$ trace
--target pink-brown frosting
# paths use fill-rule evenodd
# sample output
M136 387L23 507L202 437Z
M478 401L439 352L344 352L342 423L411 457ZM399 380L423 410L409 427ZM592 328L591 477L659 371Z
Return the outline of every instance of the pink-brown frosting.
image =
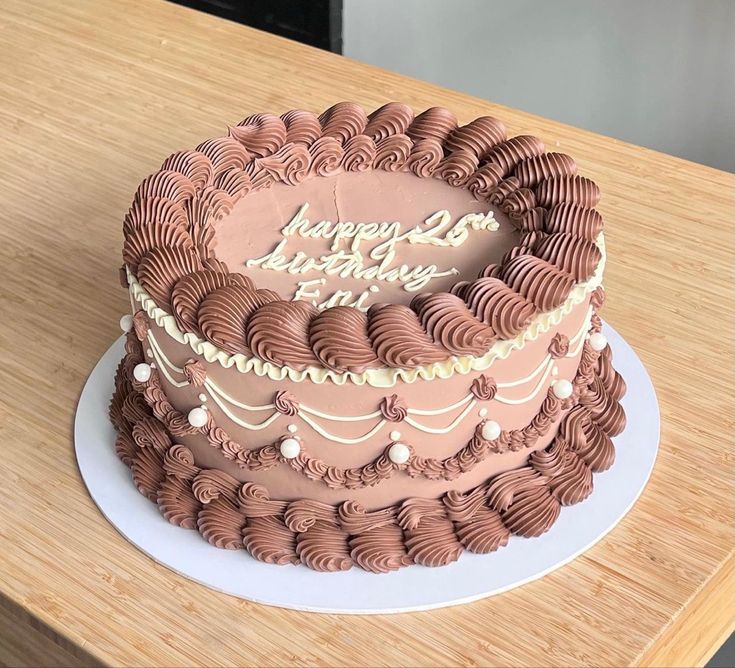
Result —
M406 163L406 167L417 176L421 178L427 178L433 175L441 162L443 157L443 151L441 143L432 139L425 139L415 143L413 150Z
M210 269L204 269L185 276L178 280L174 286L171 297L173 314L180 328L184 331L199 332L198 319L198 314L201 304L208 295L216 290L231 285L239 285L244 288L255 290L251 280L240 274L230 274Z
M488 202L494 205L501 205L509 195L519 189L520 183L516 177L512 176L506 178L490 191L487 197Z
M442 179L454 187L461 187L475 171L478 165L478 160L476 155L469 151L458 149L442 160L433 175L434 177Z
M367 333L367 316L362 312L349 306L340 306L324 310L312 320L310 330L310 343L317 358L325 367L339 371L351 371L359 373L370 367L379 366L379 361L373 349Z
M526 212L533 209L536 204L535 196L532 190L523 187L514 190L503 199L501 209L510 215L518 218Z
M209 139L197 146L196 151L201 153L209 159L212 165L213 173L213 177L215 178L223 173L233 170L243 170L250 161L252 157L241 143L229 136Z
M590 303L595 310L599 310L603 305L605 301L605 292L603 286L598 286L592 293L590 297Z
M447 564L457 560L462 550L462 546L457 539L452 522L447 517L445 508L440 499L408 499L401 506L398 516L398 522L404 531L406 548L409 555L416 563L426 566L438 566Z
M409 368L441 361L446 358L447 353L435 344L422 327L416 314L409 308L403 305L395 304L381 305L375 304L368 310L368 334L379 360L388 366Z
M489 196L503 179L504 172L501 166L494 162L490 162L483 165L470 176L465 185L477 198L485 198Z
M512 290L502 281L497 278L488 277L478 279L467 286L463 293L463 297L471 312L480 320L486 323L500 338L507 339L514 337L525 328L536 313L536 308L532 302Z
M376 573L384 573L396 570L413 562L406 552L403 542L403 533L396 521L396 511L392 508L371 512L367 512L359 503L348 501L339 506L339 517L342 529L351 535L349 543L352 558L356 564L365 570Z
M367 117L364 110L360 105L350 102L339 102L323 112L319 117L323 137L333 137L338 140L341 145L345 145L351 138L362 133L367 124Z
M140 285L146 290L159 306L171 312L170 296L177 281L184 276L200 270L202 266L200 258L193 250L176 247L157 247L145 253L139 263L137 274Z
M267 303L269 295L259 290L254 290L242 285L226 285L211 292L204 298L198 310L198 324L204 337L215 345L232 354L240 353L247 353L250 349L246 341L246 330L248 323L255 312L262 306Z
M292 416L297 415L299 408L299 403L295 396L291 392L283 390L279 390L276 394L273 402L277 411L285 415Z
M299 109L295 109L285 113L280 117L283 122L286 129L285 143L302 144L309 146L315 142L321 135L321 125L318 118L314 113Z
M203 387L207 376L205 367L201 361L193 358L188 360L183 367L183 373L188 383L196 387Z
M264 360L280 366L286 365L299 369L318 362L309 343L309 330L312 319L317 315L318 311L311 303L302 301L293 302L276 301L263 305L251 316L247 326L247 346L254 354Z
M146 313L142 310L137 310L133 317L133 330L139 341L144 340L147 336L149 330L148 317Z
M214 187L228 194L233 202L247 194L252 188L252 182L249 175L243 169L234 168L221 171L214 181Z
M372 168L376 153L376 146L372 139L364 135L356 135L348 140L345 144L344 149L344 154L341 165L346 172L359 172L366 171Z
M137 272L140 259L149 251L158 247L176 247L188 252L194 252L194 246L191 239L186 230L178 225L164 224L148 224L132 231L126 236L123 247L123 259L133 272Z
M565 335L559 332L557 332L553 337L551 343L549 344L548 351L552 358L560 358L565 356L569 350L569 338Z
M407 162L414 144L406 135L398 134L379 139L376 144L376 152L373 164L374 168L392 172L401 170Z
M454 129L446 139L445 146L449 152L466 151L473 154L479 159L484 157L492 148L506 139L506 132L504 124L498 119L487 116L477 118L468 124Z
M559 269L542 259L531 255L520 255L504 265L501 276L503 280L507 285L537 306L540 311L548 311L558 307L562 304L573 287L574 281L573 277L565 271Z
M503 175L508 175L514 170L515 166L524 160L542 154L546 148L540 139L527 135L520 135L509 139L493 147L484 157L484 161L495 163L502 169Z
M384 418L392 422L400 422L404 420L407 415L407 405L404 399L395 394L392 395L384 397L381 401L379 407Z
M554 177L540 181L535 190L539 205L549 208L563 202L571 202L590 209L595 207L600 199L600 190L594 182L587 178L577 175L576 176Z
M243 120L237 126L228 128L230 135L239 142L252 155L259 159L277 152L286 141L287 130L283 120L277 116L267 113L259 113L250 116Z
M140 183L135 195L135 199L142 200L147 198L164 197L181 205L184 204L196 194L196 188L189 178L178 172L167 170L161 170L149 176Z
M406 132L406 133L417 145L424 140L431 140L436 143L442 144L457 126L457 122L455 114L448 109L441 107L432 107L417 115Z
M483 401L488 401L493 399L497 391L497 385L494 379L485 374L481 374L473 380L470 390L474 397Z
M551 233L569 233L588 240L594 241L603 229L603 219L595 209L588 209L576 204L568 202L562 202L554 206L550 211L544 228Z
M571 234L561 233L548 235L536 245L535 252L537 256L553 264L572 275L576 281L584 281L591 277L601 258L601 252L593 242Z
M371 113L368 117L368 122L364 130L364 134L372 139L377 143L389 137L396 135L404 135L414 119L414 111L408 106L398 102L389 102Z
M474 315L460 298L449 293L420 294L412 300L411 306L417 313L422 326L434 342L452 354L459 355L479 355L489 348L494 337L494 331Z
M133 202L123 221L123 232L125 236L147 225L166 225L175 226L185 231L188 225L186 212L183 206L165 197L147 197L143 199L136 198Z
M546 213L546 209L537 206L522 213L520 216L511 218L511 220L517 224L522 233L535 232L539 232L545 230Z
M522 187L532 188L540 181L554 177L572 176L576 174L577 168L575 161L568 155L560 153L549 152L526 159L519 163L515 168L514 173L521 183Z
M344 155L344 150L338 139L331 137L321 137L309 147L309 151L311 158L309 173L314 176L328 176L334 174L339 170L342 159Z
M161 167L162 170L169 170L180 173L187 177L192 183L197 191L210 184L213 176L213 167L209 158L204 154L198 151L194 150L192 151L178 151L169 156L163 163Z
M307 177L310 160L309 150L303 143L287 143L271 155L258 159L257 164L268 172L273 179L291 185L296 185L301 182Z

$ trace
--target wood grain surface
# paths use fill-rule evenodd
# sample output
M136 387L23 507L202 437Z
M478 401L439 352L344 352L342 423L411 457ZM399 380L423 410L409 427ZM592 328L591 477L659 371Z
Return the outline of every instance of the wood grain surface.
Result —
M0 435L2 445L0 609L0 662L33 664L102 663L121 665L558 665L703 664L733 627L733 397L735 393L733 329L733 176L347 60L160 1L112 0L4 0L0 5ZM551 148L575 155L581 171L601 184L609 254L604 315L637 351L654 379L663 419L660 455L649 486L630 514L608 537L571 564L538 581L489 600L445 610L393 616L351 617L306 614L256 605L206 589L159 566L125 541L103 518L85 491L73 457L72 430L75 404L87 375L118 333L127 298L118 284L122 219L137 183L175 149L192 147L255 111L282 112L295 106L317 111L344 98L372 107L396 98L420 109L437 103L453 108L464 123L483 113L501 116L512 133L538 133ZM512 60L497 65L512 70Z

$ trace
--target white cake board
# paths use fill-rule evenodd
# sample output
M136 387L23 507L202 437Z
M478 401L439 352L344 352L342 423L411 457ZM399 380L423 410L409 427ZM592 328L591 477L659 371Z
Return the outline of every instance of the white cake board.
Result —
M654 389L645 368L630 346L608 325L603 329L612 347L615 367L623 376L629 389L622 402L629 422L624 432L614 439L617 460L609 471L594 476L594 491L586 501L564 509L551 530L539 538L528 539L512 536L507 546L487 555L463 553L457 562L437 569L414 565L392 573L376 575L357 568L337 573L319 573L302 566L276 566L259 562L243 550L221 550L210 545L196 532L167 523L156 506L135 489L129 469L117 458L114 447L115 433L107 414L116 366L124 353L122 336L107 350L90 375L80 397L75 422L75 448L81 474L92 497L104 515L125 538L162 565L211 588L255 602L311 612L354 614L394 613L425 610L470 602L497 594L536 579L568 563L603 538L625 516L643 491L654 465L659 441L659 412Z

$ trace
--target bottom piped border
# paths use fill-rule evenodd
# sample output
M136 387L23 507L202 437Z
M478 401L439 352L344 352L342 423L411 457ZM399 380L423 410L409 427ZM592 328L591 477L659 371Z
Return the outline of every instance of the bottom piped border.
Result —
M557 436L547 448L531 454L525 466L497 475L467 493L449 491L439 499L409 498L399 504L370 512L352 500L335 505L305 499L290 502L271 499L265 487L254 483L241 483L219 469L199 469L189 448L173 442L170 432L151 410L132 378L132 369L142 358L142 349L135 336L127 336L126 353L117 370L110 416L117 431L116 453L130 469L137 489L157 505L165 518L178 526L196 530L214 546L227 549L246 549L254 558L272 564L303 564L317 571L347 570L354 565L375 573L388 572L413 563L436 567L455 561L464 550L487 554L507 544L511 534L527 537L541 536L554 524L563 506L572 505L586 499L593 490L593 472L606 470L614 462L614 448L610 437L622 431L620 401L626 386L612 366L609 345L599 353L588 348L577 375L590 378L578 403L561 420ZM596 400L583 402L585 390ZM597 318L592 330L600 328Z

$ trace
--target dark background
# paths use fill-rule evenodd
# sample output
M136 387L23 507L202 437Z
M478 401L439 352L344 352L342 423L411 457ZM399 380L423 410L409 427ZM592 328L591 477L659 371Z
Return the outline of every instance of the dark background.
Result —
M342 0L172 0L178 4L202 11L319 48L342 54Z

